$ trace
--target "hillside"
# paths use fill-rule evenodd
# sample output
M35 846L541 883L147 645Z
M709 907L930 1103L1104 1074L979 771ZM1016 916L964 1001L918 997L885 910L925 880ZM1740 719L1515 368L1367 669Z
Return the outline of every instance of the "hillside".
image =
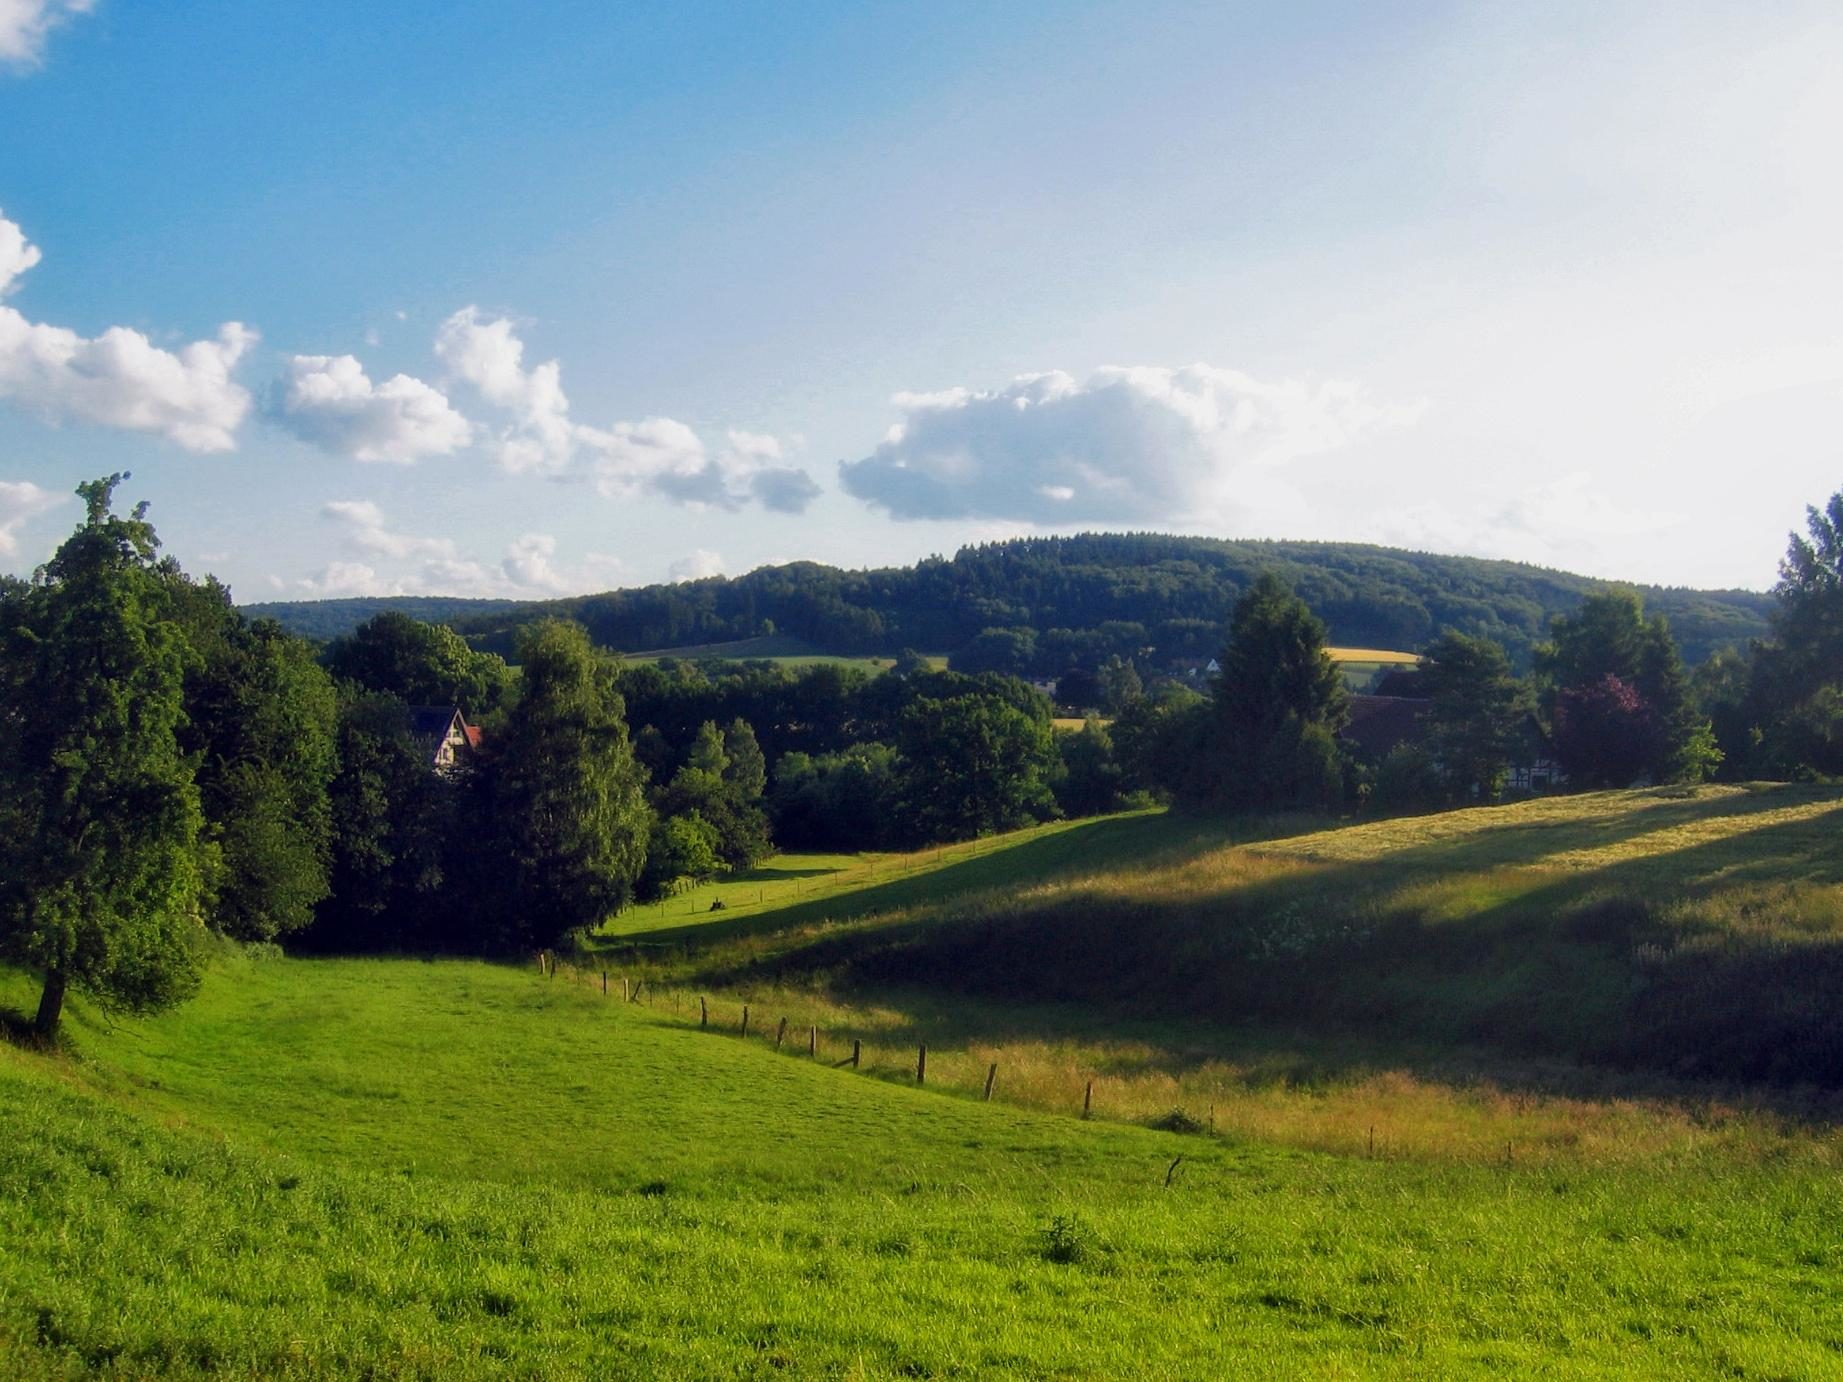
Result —
M1309 820L1227 825L1152 814L1077 822L1025 837L1015 849L961 859L956 890L938 872L891 878L839 901L821 891L725 913L616 923L636 940L695 944L684 960L655 960L658 981L725 985L780 984L848 1005L900 989L992 1005L1097 1004L1118 1018L1243 1023L1392 1042L1432 1052L1488 1048L1493 1060L1554 1061L1654 1078L1695 1078L1843 1090L1843 1015L1829 997L1843 985L1842 790L1831 786L1757 785L1607 792L1323 829Z
M1304 1153L1246 1142L1111 1125L955 1098L838 1068L839 1034L828 1031L820 1060L697 1030L668 1007L605 1000L594 986L476 962L226 962L187 1010L130 1024L79 1014L80 1063L0 1049L0 1347L11 1377L219 1375L404 1377L754 1375L1077 1377L1219 1375L1252 1369L1321 1376L1540 1369L1817 1375L1843 1333L1829 1279L1840 1200L1833 1169L1810 1152L1702 1155L1689 1175L1669 1161L1571 1170Z
M325 641L348 633L377 614L388 611L400 612L427 623L450 624L464 618L511 614L522 603L514 600L447 597L390 596L386 597L355 597L317 600L255 602L239 606L248 619L275 619L291 632L316 641Z
M1214 655L1232 603L1263 569L1278 569L1328 624L1334 643L1416 651L1446 627L1494 637L1521 662L1546 632L1548 620L1608 583L1517 563L1425 554L1357 544L1234 541L1146 534L1024 539L966 548L950 559L931 558L911 567L849 572L809 562L760 569L745 575L442 615L483 647L508 652L517 625L550 614L581 621L600 644L622 651L659 650L751 639L773 630L830 654L892 654L905 647L940 653L962 648L986 628L1026 628L1039 635L1038 672L1054 676L1073 658L1152 649L1153 663ZM1687 660L1697 663L1716 649L1762 635L1770 597L1760 593L1639 587L1649 609L1667 614ZM255 606L316 637L346 631L361 618L359 601Z
M1686 1079L1697 1072L1628 1048L1625 1077L1572 1061L1592 1043L1625 1040L1634 994L1662 993L1677 1057L1754 1050L1836 1052L1825 1001L1838 948L1839 788L1622 792L1356 825L1187 821L1155 812L1059 825L918 855L781 857L757 874L616 919L594 953L545 977L534 962L289 959L225 949L196 1000L154 1018L128 1019L73 999L64 1055L0 1045L0 1349L11 1376L906 1376L1443 1375L1468 1371L1826 1376L1843 1344L1843 1312L1833 1288L1843 1149L1829 1103ZM32 983L0 969L0 1008L28 1006ZM1558 1031L1584 1048L1531 1062L1532 1038Z

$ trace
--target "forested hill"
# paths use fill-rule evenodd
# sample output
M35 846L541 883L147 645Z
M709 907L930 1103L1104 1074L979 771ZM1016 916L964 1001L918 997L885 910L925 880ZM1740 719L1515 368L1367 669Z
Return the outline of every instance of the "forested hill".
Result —
M348 633L381 612L397 611L430 624L453 624L472 615L516 619L525 602L503 599L404 596L339 598L313 601L256 602L239 607L250 619L273 618L290 631L312 640L328 640Z
M1235 541L1151 534L1094 535L1016 540L965 548L951 559L929 558L910 568L847 571L808 562L759 569L744 576L630 589L562 600L523 603L447 618L479 645L508 652L517 624L551 614L584 623L597 643L627 652L714 643L777 632L835 653L953 652L989 629L1029 630L1038 650L1024 660L1045 670L1115 651L1152 648L1155 661L1213 654L1234 601L1262 570L1277 570L1327 623L1336 644L1416 650L1446 628L1494 637L1521 663L1546 633L1548 620L1608 583L1517 563L1419 553L1368 545L1281 541ZM1688 662L1763 633L1770 596L1755 592L1639 587L1649 610L1667 615ZM292 627L303 628L290 613L324 606L265 607Z

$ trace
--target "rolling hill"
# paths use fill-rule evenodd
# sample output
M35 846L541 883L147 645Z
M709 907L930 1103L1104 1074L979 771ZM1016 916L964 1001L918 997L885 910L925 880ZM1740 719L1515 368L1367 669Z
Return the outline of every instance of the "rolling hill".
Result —
M1153 664L1213 655L1233 601L1264 569L1277 569L1329 626L1334 643L1415 651L1447 627L1496 638L1521 662L1546 633L1548 620L1609 583L1516 563L1421 553L1357 544L1233 541L1148 534L1093 534L988 544L902 568L848 571L808 562L760 569L743 576L621 590L569 599L521 603L484 602L489 608L394 601L305 602L249 606L317 638L342 633L387 605L451 623L480 646L507 653L519 624L552 614L578 620L602 646L630 652L726 643L772 635L793 636L817 654L890 655L906 647L937 653L959 649L987 628L1023 628L1038 635L1042 674L1055 675L1074 655L1150 649ZM1763 634L1771 597L1755 592L1639 587L1649 609L1667 615L1688 662Z
M226 949L191 1004L137 1021L73 1001L68 1052L0 1046L0 1349L11 1376L900 1376L1447 1375L1470 1372L1824 1377L1843 1348L1835 1224L1843 1209L1834 1111L1812 1094L1709 1082L1628 1050L1623 1076L1555 1051L1531 1063L1530 1034L1597 1031L1616 1046L1632 974L1661 973L1680 1053L1716 1037L1814 1052L1829 1020L1787 977L1825 984L1838 944L1837 788L1616 793L1375 823L1195 822L1152 813L1064 825L917 856L789 857L664 916L638 909L556 973L469 961L296 959ZM1250 968L1304 974L1336 1002L1263 1007ZM30 983L0 969L0 1006L26 1006ZM1489 1030L1535 1005L1556 1017Z

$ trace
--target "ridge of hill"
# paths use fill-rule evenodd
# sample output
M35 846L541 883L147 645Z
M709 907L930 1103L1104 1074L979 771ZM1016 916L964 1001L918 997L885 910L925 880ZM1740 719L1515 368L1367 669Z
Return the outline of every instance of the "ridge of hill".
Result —
M717 644L777 633L794 636L826 654L892 654L906 647L940 653L963 647L989 627L1100 634L1110 647L1150 647L1155 662L1213 656L1233 603L1263 570L1277 570L1328 624L1333 642L1364 647L1418 650L1447 628L1495 638L1521 663L1547 632L1548 620L1613 582L1507 561L1414 552L1364 544L1291 541L1246 541L1140 533L1018 539L963 548L953 558L931 557L911 566L849 571L807 561L761 568L741 576L632 588L570 598L445 611L439 615L482 647L507 653L519 625L552 614L579 621L599 644L622 652ZM1764 634L1771 597L1765 593L1636 586L1651 611L1667 616L1688 662ZM346 602L253 605L297 630L323 637L355 625L366 608L409 607L406 602Z
M294 601L259 601L238 606L248 619L274 619L291 632L320 642L347 634L381 612L400 612L429 624L452 624L461 619L510 612L525 602L510 599L422 596L376 596Z

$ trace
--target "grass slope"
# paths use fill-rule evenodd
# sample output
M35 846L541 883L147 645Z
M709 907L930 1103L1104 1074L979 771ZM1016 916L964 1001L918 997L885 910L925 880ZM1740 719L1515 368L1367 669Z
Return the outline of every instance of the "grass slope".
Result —
M470 963L274 961L221 965L189 1008L147 1022L111 1025L79 1005L74 1061L0 1050L0 1343L11 1375L520 1376L1178 1376L1242 1372L1434 1376L1472 1370L1811 1376L1833 1373L1843 1352L1843 1308L1833 1290L1843 1192L1830 1173L1711 1163L1587 1173L1329 1157L1045 1116L918 1091L680 1025L670 1014L522 970Z
M841 907L795 906L754 921L758 943L694 955L690 972L701 982L817 977L845 990L902 988L981 995L991 1000L1105 1003L1133 1011L1365 1031L1442 1045L1486 1043L1510 1052L1691 1076L1843 1088L1843 1012L1831 997L1843 988L1843 790L1783 785L1599 794L1335 829L1294 826L1292 836L1231 844L1175 821L1164 850L1146 840L1144 860L1108 867L1112 846L1163 829L1156 818L1098 822L1083 837L1096 865L1030 885L1018 878L942 903L918 903L852 922Z

